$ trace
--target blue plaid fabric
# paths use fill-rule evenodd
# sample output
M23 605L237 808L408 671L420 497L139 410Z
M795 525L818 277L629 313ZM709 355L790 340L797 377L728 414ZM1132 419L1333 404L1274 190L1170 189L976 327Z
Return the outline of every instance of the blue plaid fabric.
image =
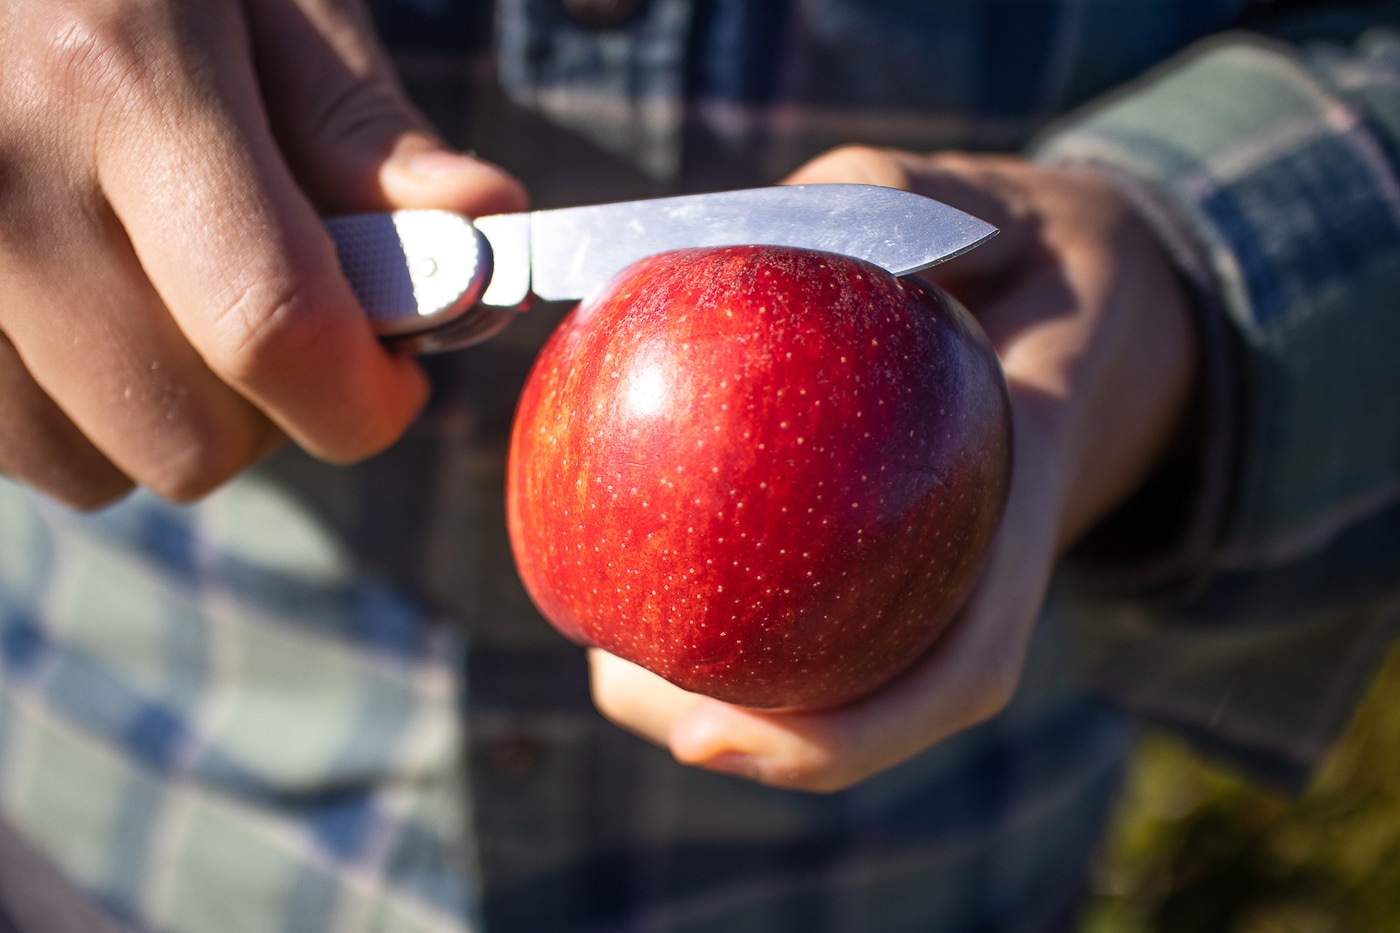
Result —
M1040 156L1097 166L1120 180L1179 255L1183 272L1204 296L1203 328L1213 361L1207 462L1200 466L1198 509L1182 532L1181 545L1157 571L1158 589L1128 606L1085 583L1113 581L1114 563L1091 557L1064 583L1065 613L1097 683L1130 708L1181 729L1279 783L1297 786L1333 740L1395 632L1400 559L1400 402L1391 350L1400 340L1400 187L1395 170L1400 149L1400 43L1394 30L1333 17L1335 31L1355 34L1350 47L1330 42L1291 47L1257 36L1236 36L1200 47L1172 74L1157 78L1125 99L1093 110L1046 144Z
M1297 781L1327 748L1392 631L1400 550L1400 415L1392 363L1400 267L1395 163L1400 146L1400 42L1338 7L1306 21L1224 0L969 0L924 4L890 0L646 0L611 26L583 23L556 0L503 0L493 6L437 0L373 0L411 90L446 134L517 171L543 204L768 182L829 143L861 141L912 146L1018 147L1040 133L1037 156L1093 166L1123 185L1200 291L1209 365L1206 457L1151 487L1182 521L1150 552L1122 545L1142 532L1133 503L1060 576L1014 703L998 718L852 790L828 797L785 793L686 768L607 723L591 708L582 656L537 617L513 574L501 507L504 451L514 400L535 352L563 309L542 306L487 345L430 361L435 390L429 411L392 450L354 468L330 468L289 449L194 507L173 507L141 493L96 516L74 516L0 479L0 807L9 821L118 920L148 931L832 931L1066 930L1132 731L1124 709L1170 724L1280 780ZM1286 46L1226 37L1142 78L1150 66L1249 15L1277 31L1329 36L1327 45ZM1110 102L1051 125L1068 108L1135 80Z

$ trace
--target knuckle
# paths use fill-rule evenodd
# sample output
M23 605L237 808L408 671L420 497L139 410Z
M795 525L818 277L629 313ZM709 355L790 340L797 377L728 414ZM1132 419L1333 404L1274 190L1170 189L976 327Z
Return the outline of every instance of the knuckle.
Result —
M1022 667L1021 657L1013 652L1001 651L985 663L978 689L969 699L967 725L972 726L988 721L1002 712L1010 705L1016 694L1020 682Z
M224 379L239 387L257 386L270 375L289 365L325 336L331 303L314 283L288 274L257 276L212 316L211 341L204 349L205 360Z
M402 129L408 119L408 107L394 81L376 69L368 75L350 80L345 86L321 96L321 103L309 113L300 116L312 137L331 147L352 145L366 139L381 139L383 128Z
M141 477L142 484L161 497L176 503L194 502L210 494L254 462L262 454L257 434L249 424L237 425L211 422L204 424L191 424L186 426L174 448L148 475Z
M764 762L760 765L759 781L780 788L823 794L834 793L848 788L858 782L858 776L852 774L846 764L847 757L839 747L829 744L807 746L797 753L775 760Z
M134 488L132 482L98 455L90 455L85 451L72 452L61 459L55 458L43 463L32 463L32 457L12 457L0 449L0 476L9 476L72 509L81 512L93 512L113 503Z
M365 361L364 328L345 303L349 293L329 275L286 273L255 277L207 319L197 346L204 360L220 380L273 416L308 452L328 462L349 463L377 453L396 441L418 409L398 404L400 397L374 394L355 360ZM289 269L308 268L293 262Z
M56 496L62 503L79 512L94 512L114 503L126 495L134 488L134 484L122 474L101 477L79 487L65 487Z
M177 390L178 398L167 398L166 403L148 410L160 420L135 428L150 440L139 455L139 463L126 470L139 484L171 502L191 502L205 497L270 452L282 436L275 426L253 406L241 398L228 394L202 395L197 405Z
M829 769L825 769L817 772L792 772L780 775L782 788L817 794L834 794L846 790L858 782L854 778L849 778L842 772Z
M858 782L857 778L831 765L817 768L796 766L787 768L779 767L770 770L762 777L764 783L784 789L801 791L817 794L833 794L848 789Z
M883 149L868 145L846 145L833 150L822 157L821 169L842 180L856 180L896 188L908 188L911 179L901 160L893 150Z
M50 4L30 3L36 10L17 45L31 84L40 89L30 104L82 115L81 123L100 145L110 133L120 146L138 145L135 127L154 119L173 124L192 106L205 106L218 95L209 54L211 43L228 37L219 27L226 22L227 3L152 3L141 0L110 0L100 3L65 0Z
M29 45L30 57L51 88L60 88L82 99L108 101L127 95L150 80L151 68L145 64L150 51L141 41L140 16L122 4L107 5L62 3L48 8L48 14L37 21L31 32Z
M845 144L830 150L820 158L839 163L861 163L869 160L883 157L884 150L868 144Z

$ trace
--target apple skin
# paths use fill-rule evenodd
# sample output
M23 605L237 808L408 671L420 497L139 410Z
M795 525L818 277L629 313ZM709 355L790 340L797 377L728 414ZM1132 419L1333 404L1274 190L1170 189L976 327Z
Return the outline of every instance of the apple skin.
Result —
M817 710L842 705L887 682L925 652L953 618L974 584L1004 508L1010 479L1011 431L1006 389L997 355L973 318L944 292L856 259L811 250L754 246L682 250L643 259L564 319L539 355L518 404L508 466L506 518L522 582L545 617L569 638L630 660L687 689L746 707Z

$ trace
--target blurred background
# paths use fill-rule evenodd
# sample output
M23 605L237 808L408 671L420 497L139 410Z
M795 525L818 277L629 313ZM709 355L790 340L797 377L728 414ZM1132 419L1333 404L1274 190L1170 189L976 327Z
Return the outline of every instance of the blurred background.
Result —
M1184 745L1157 733L1145 734L1131 766L1115 820L1093 880L1093 896L1080 933L1387 933L1400 930L1400 649L1393 649L1346 735L1305 794L1292 798L1275 795L1203 760Z

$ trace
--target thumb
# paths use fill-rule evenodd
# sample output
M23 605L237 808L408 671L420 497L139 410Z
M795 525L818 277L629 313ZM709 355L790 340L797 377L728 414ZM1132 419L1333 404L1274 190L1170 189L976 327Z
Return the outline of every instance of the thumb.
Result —
M277 0L247 5L258 54L259 77L264 84L269 118L283 153L300 184L322 212L333 213L410 208L441 208L474 216L525 209L528 200L523 185L499 167L445 146L408 98L361 5L325 0Z

